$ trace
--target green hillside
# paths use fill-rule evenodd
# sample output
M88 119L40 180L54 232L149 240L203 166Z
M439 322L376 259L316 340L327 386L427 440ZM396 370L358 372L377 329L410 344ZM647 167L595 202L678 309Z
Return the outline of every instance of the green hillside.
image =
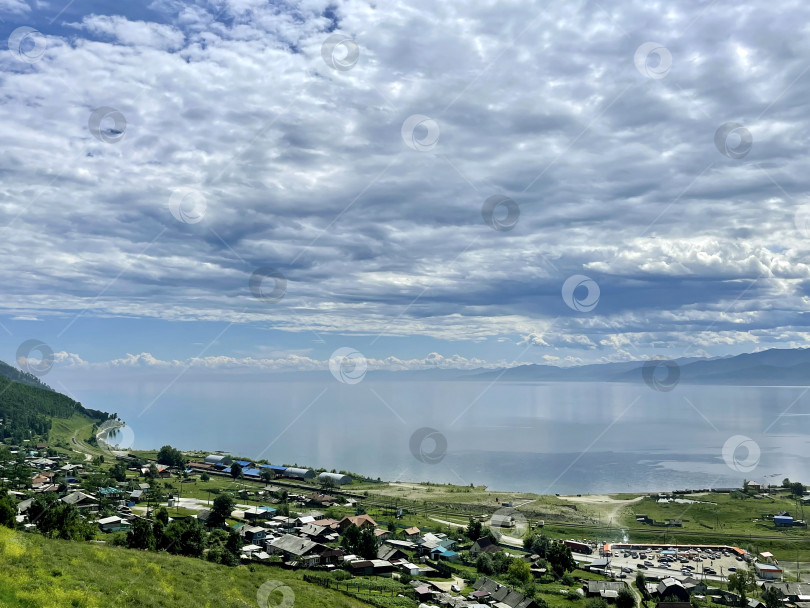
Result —
M23 439L30 439L34 437L47 437L52 426L53 419L70 419L76 415L100 422L113 417L107 413L85 408L78 402L60 393L54 391L33 375L18 370L0 361L0 418L2 422L0 429L0 439L8 443L21 443Z
M19 533L0 526L0 606L11 608L104 608L109 607L132 608L241 608L258 606L257 591L266 581L278 581L290 587L295 595L295 606L311 608L368 608L366 604L337 592L303 582L300 574L274 567L258 565L251 568L244 566L234 568L210 563L202 560L81 542L50 540L39 535ZM266 607L279 606L283 598L279 591L269 597Z

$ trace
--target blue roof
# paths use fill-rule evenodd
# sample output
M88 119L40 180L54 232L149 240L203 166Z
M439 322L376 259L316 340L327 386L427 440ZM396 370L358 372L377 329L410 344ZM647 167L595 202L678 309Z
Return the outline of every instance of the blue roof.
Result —
M259 509L264 511L273 512L273 513L277 512L277 509L272 507L266 506L260 506Z
M282 471L286 470L287 467L275 465L265 464L260 464L262 465L257 465L261 468L268 468L272 470Z
M238 463L240 466L245 467L250 465L251 463L250 461L242 460L235 460L232 462Z
M260 474L260 470L255 468L244 468L241 472L245 475L259 476Z
M229 465L227 468L223 469L222 473L223 472L226 473L230 473L231 469L231 468Z

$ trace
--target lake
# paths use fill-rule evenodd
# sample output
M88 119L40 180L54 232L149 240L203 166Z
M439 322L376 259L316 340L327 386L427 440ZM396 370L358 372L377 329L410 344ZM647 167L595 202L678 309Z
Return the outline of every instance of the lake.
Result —
M339 383L332 381L296 382L183 378L166 389L172 377L99 383L91 379L69 378L71 395L88 407L117 413L131 427L135 448L156 448L168 443L181 449L219 450L281 464L294 464L358 472L388 480L426 481L486 485L492 489L549 493L601 493L739 486L744 479L772 483L788 476L806 482L810 449L810 396L803 387L678 386L670 392L656 392L643 384L581 383L391 382L366 380L352 385ZM415 432L424 428L423 441L412 440Z

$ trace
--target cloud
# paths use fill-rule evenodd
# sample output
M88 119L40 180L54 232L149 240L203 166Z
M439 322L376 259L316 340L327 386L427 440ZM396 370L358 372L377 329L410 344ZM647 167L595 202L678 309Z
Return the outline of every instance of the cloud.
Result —
M329 359L321 360L296 354L267 358L220 356L194 357L182 360L161 360L148 353L128 354L124 357L100 362L88 362L77 354L61 351L53 354L55 363L64 369L98 371L102 370L135 371L153 371L210 370L256 372L324 371L329 369ZM433 352L422 358L404 359L389 357L383 359L367 358L368 370L401 371L439 369L472 370L485 368L490 369L515 366L505 361L489 361L457 355L445 356Z
M810 13L800 2L778 7L764 2L706 7L696 0L677 2L664 14L640 3L594 10L518 2L456 6L427 3L270 3L247 0L219 3L159 0L145 12L126 7L71 17L47 38L47 54L29 66L6 52L0 58L4 89L2 191L0 199L3 311L19 318L131 318L261 325L294 334L418 337L480 345L484 361L491 343L536 346L540 355L593 360L633 355L633 349L703 348L804 341L804 315L810 301L810 238L794 220L807 187L804 143L810 134L806 103L810 82L802 77L810 42L796 31ZM600 287L599 305L586 315L564 305L560 287L573 274L589 275ZM255 269L274 266L287 277L286 295L276 305L253 298L247 284ZM635 67L634 54L645 41L657 41L670 51L673 65L664 79L647 78ZM334 32L358 44L359 60L349 71L332 70L322 58L321 44ZM413 114L429 116L439 127L435 148L420 153L403 142L402 125ZM495 193L511 199L520 213L513 230L493 230L482 217L483 202ZM718 127L737 121L751 132L754 144L743 158L732 158L714 142ZM179 222L168 207L177 188L193 189L206 204L199 223ZM113 122L88 126L94 109L112 107L126 119L121 141L105 143ZM145 359L119 365L160 366Z

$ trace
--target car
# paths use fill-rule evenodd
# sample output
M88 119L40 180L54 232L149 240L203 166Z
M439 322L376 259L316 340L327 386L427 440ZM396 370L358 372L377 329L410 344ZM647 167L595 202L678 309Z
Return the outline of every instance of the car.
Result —
M654 563L648 560L646 560L645 562L644 560L644 565L648 567L653 567L654 565Z
M454 584L452 585L451 585L450 589L452 592L459 593L461 592L461 590L459 586L455 584Z
M647 568L648 567L643 564L639 563L638 565L637 563L637 569L640 570L646 570Z
M668 569L670 567L668 563L661 563L659 567Z
M616 578L621 579L626 579L627 577L627 575L623 573L618 573L616 576Z
M621 568L622 572L628 573L632 573L633 570L632 567L626 566Z
M743 561L743 558L739 556L737 556L736 559L738 561Z
M730 572L736 572L737 568L735 567L729 567L728 570Z

